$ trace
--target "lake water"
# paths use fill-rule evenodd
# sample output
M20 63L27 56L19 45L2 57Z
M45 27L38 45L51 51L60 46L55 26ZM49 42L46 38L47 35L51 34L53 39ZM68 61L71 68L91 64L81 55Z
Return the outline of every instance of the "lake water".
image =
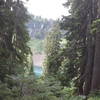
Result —
M40 77L42 75L43 71L42 67L36 66L34 66L34 72L37 77Z
M42 67L40 67L44 65L43 64L45 58L45 54L34 54L33 58L34 66L34 72L37 77L40 77L42 75L43 71Z

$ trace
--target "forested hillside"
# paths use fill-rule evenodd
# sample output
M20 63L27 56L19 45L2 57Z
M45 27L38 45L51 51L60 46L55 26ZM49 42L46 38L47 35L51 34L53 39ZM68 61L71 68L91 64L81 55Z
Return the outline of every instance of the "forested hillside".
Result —
M61 20L56 21L44 19L40 17L30 15L22 0L0 0L0 100L100 100L100 0L68 0L63 4L66 9L66 13L69 8L69 15L63 16ZM42 53L42 50L46 56L43 65L43 74L38 79L34 73L34 64L32 59L33 53ZM32 50L32 46L36 45L39 50L36 49L36 51ZM37 61L41 58L37 59Z
M30 18L27 24L26 23L29 33L29 35L31 39L29 42L29 46L31 47L32 51L34 51L35 54L43 54L44 52L44 42L46 41L44 41L47 36L48 35L50 30L52 29L53 25L55 22L55 21L51 19L45 19L40 17L42 16L36 16L30 15Z
M44 39L47 35L47 34L51 29L53 25L54 21L51 19L52 20L41 18L41 16L35 16L31 15L30 14L31 18L27 24L28 29L29 31L29 35L30 33L31 38L36 39L44 40Z

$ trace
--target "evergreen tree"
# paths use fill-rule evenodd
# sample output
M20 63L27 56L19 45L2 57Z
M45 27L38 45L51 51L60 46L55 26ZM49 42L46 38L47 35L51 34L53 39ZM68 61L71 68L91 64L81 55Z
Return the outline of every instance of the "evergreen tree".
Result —
M28 66L27 63L28 62L27 57L30 53L30 50L28 46L27 47L27 43L29 39L28 31L27 33L25 22L26 23L28 20L28 14L26 8L24 6L22 1L18 0L15 1L11 0L1 0L0 3L0 34L0 80L3 81L7 75L17 75L23 72L25 67Z
M91 87L94 81L93 82L92 78L95 77L94 79L96 79L94 85L95 83L95 89L97 90L99 86L99 82L97 82L98 77L97 73L95 73L95 70L98 70L98 74L99 73L99 69L97 69L97 66L95 62L99 60L95 59L97 56L98 55L99 57L99 54L95 54L96 51L94 50L98 50L94 47L96 46L99 50L99 45L98 47L95 45L97 45L95 42L96 42L99 40L95 41L95 37L98 36L92 33L91 30L95 30L95 28L90 29L93 24L95 20L98 16L98 12L97 7L98 9L100 8L96 5L99 4L97 0L68 0L67 4L66 2L65 5L66 6L70 6L70 15L68 16L63 17L61 24L61 28L66 30L68 31L66 35L66 40L69 41L67 44L68 45L68 43L71 49L69 49L66 45L66 50L70 50L66 53L70 55L65 57L68 57L70 62L71 62L73 70L76 69L77 74L73 77L71 77L71 79L75 78L76 79L75 83L79 84L77 86L79 93L79 94L83 94L88 95L91 91ZM72 73L68 73L68 75L72 75ZM67 68L70 70L71 66ZM94 76L93 72L94 73L96 74ZM100 44L99 43L98 41L98 45ZM76 63L72 64L74 62Z
M49 75L56 75L60 65L61 61L60 62L61 59L59 55L60 55L60 51L59 53L60 47L61 35L60 28L58 23L57 22L54 26L54 27L48 35L46 39L46 48L45 53L46 53L45 68L45 73Z

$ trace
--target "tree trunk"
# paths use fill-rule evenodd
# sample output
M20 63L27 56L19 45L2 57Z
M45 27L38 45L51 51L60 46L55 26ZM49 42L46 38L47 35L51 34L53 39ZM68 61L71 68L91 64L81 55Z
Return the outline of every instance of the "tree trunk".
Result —
M92 86L92 91L96 91L100 89L100 33L97 33L96 36L96 45L95 52L94 65L93 73Z
M83 87L85 79L85 75L84 75L86 67L87 59L87 54L86 41L86 30L85 30L87 27L87 20L84 24L86 25L83 25L84 27L82 31L83 31L82 35L83 41L82 40L83 43L82 56L80 64L80 75L79 82L78 85L79 83L78 90L79 95L83 95Z
M92 37L90 35L89 39L90 37L88 45L88 57L87 62L85 75L86 77L85 78L84 91L84 95L88 95L91 89L91 82L92 78L93 66L93 61L94 57L93 52L94 54L94 49L92 43L92 38L91 40Z
M93 38L93 37L90 31L91 30L90 27L91 23L92 25L93 17L93 0L88 0L88 10L89 8L88 15L88 22L87 35L87 40L88 38L87 42L88 44L87 45L87 49L88 55L86 68L85 73L85 77L84 90L84 95L88 95L91 89L91 84L92 78L93 68L94 54Z
M96 33L96 37L95 48L95 52L94 65L93 73L92 84L91 91L95 92L93 91L99 91L100 89L100 33ZM100 0L98 0L97 5L98 3L98 18L100 18Z

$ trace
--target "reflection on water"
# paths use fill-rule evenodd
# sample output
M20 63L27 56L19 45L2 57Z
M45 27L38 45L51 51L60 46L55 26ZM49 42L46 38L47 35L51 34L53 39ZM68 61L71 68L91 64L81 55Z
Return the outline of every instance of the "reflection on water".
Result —
M34 66L34 72L36 76L40 77L42 75L43 71L42 67L36 66Z

